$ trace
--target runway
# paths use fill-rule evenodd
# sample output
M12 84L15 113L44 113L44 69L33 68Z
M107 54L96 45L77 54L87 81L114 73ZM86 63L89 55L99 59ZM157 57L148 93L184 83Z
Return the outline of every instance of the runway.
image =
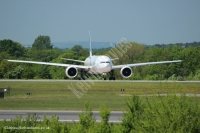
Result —
M28 114L32 115L35 114L42 120L44 116L45 113L46 115L46 117L49 118L54 115L55 115L60 118L59 119L60 122L70 122L68 123L75 121L73 122L78 122L79 120L79 114L83 112L81 111L56 111L34 110L0 110L0 121L6 120L9 121L16 118L16 116L22 116L22 119L25 119L28 115ZM122 119L123 112L121 111L111 111L111 114L109 119L109 123L120 123ZM97 123L101 121L101 117L99 115L99 111L93 111L93 115L95 118Z
M195 83L195 82L199 83L200 81L181 81L165 80L62 80L46 79L40 79L42 80L38 79L40 80L35 79L37 80L33 79L26 79L28 80L24 79L1 79L0 82L81 82L79 81L86 82L142 82L140 83L145 82L173 82L188 83Z

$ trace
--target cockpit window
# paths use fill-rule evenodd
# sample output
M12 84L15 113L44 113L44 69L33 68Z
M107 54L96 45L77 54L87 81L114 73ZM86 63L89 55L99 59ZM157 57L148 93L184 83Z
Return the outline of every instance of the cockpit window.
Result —
M102 63L111 63L108 61L104 62L106 61L104 61L99 62Z

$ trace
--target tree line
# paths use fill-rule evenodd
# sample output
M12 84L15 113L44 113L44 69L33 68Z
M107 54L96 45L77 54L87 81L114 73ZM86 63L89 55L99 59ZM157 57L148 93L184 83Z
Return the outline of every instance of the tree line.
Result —
M113 63L114 65L121 64L125 64L145 62L165 61L172 60L184 60L180 63L176 63L155 65L136 67L132 67L133 73L129 80L164 80L168 79L173 80L200 80L200 42L196 42L183 44L182 43L172 44L157 44L152 46L148 46L144 44L140 44L135 42L120 42L114 47L98 49L93 49L93 55L106 55L112 58L119 58L118 60L114 60ZM0 78L11 79L69 79L65 74L65 67L60 67L41 65L28 64L20 63L14 63L8 62L3 59L11 59L24 60L35 61L50 62L72 64L82 64L75 62L63 60L59 58L66 58L78 60L85 60L89 55L89 50L77 44L70 49L60 49L53 47L49 36L43 36L39 35L34 41L31 48L25 47L19 43L11 40L0 40ZM122 45L124 43L128 44L129 46L125 53L120 52L122 47L117 47ZM123 79L120 74L120 70L115 70L115 77L118 79Z

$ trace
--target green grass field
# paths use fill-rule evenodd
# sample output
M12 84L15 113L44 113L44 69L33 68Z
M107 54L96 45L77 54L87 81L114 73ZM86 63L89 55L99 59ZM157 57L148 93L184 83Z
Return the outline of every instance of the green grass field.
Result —
M5 91L5 98L0 100L0 110L83 110L85 101L88 101L91 106L93 110L99 110L100 106L104 104L111 110L125 110L126 99L130 97L134 94L139 96L145 99L146 95L152 96L150 99L155 99L156 97L148 94L169 93L200 93L200 83L190 83L168 82L108 82L93 82L93 84L89 82L85 83L77 82L63 82L65 81L59 82L50 82L46 81L42 82L38 81L39 82L12 82L6 81L8 82L0 82L0 88L7 88L9 85L11 89L11 93L9 96ZM81 92L81 98L77 98L77 96L69 89L69 85L75 89ZM80 89L79 89L81 85L83 88L87 87L88 91L84 92ZM27 93L31 91L32 95L28 96ZM123 87L124 92L119 91Z

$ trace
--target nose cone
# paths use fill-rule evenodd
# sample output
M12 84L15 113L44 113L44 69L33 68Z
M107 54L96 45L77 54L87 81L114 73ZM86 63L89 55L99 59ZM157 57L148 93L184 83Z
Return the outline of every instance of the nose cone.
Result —
M106 72L110 72L112 68L113 67L109 64L107 64L107 66L105 68Z
M99 66L99 70L102 72L110 72L112 68L112 67L110 63L103 63L105 64L100 64Z
M102 72L110 72L112 68L112 62L109 57L105 56L100 56L98 60L98 65L99 63L98 67L99 65L99 70Z

